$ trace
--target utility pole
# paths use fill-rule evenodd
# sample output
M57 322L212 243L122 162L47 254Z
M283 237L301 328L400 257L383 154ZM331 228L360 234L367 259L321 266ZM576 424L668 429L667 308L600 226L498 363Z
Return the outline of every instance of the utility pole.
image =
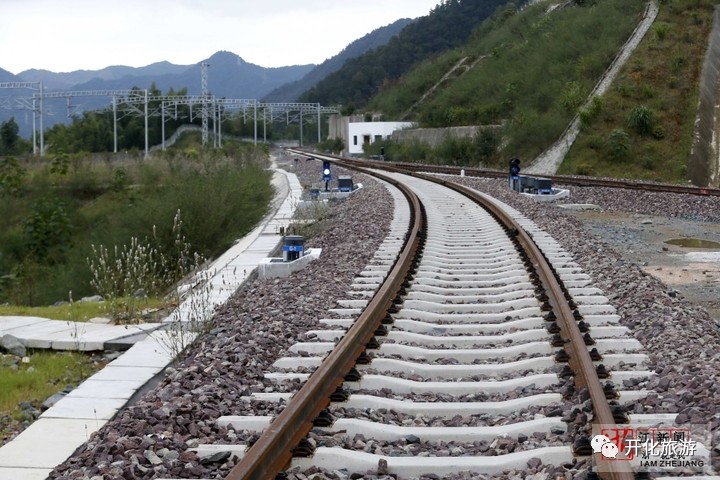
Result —
M202 148L206 150L208 142L208 125L209 109L208 76L208 70L209 64L204 61L201 65L201 86L202 108L201 114L202 122Z

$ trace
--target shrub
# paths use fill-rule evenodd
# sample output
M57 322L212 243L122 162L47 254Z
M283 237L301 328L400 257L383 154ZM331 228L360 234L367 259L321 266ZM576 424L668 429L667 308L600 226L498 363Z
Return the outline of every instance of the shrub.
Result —
M61 259L50 253L63 254L69 246L72 226L65 206L63 202L55 199L44 199L33 206L31 215L24 221L24 235L27 249L34 259L41 262L46 260L50 263L55 263Z
M616 160L624 158L630 149L629 136L623 129L615 129L610 134L608 141L609 148L611 157Z
M24 180L26 176L26 171L15 158L11 156L0 158L0 197L5 196L18 196L22 194Z
M653 129L655 121L655 117L654 112L644 105L640 105L632 109L628 117L628 126L632 128L638 133L643 134L651 133Z
M653 30L656 36L660 41L664 40L667 36L669 29L669 27L667 23L662 22L658 22L653 26Z
M564 110L569 113L575 113L577 109L582 103L582 96L581 87L578 82L567 82L565 85L561 94L561 105Z

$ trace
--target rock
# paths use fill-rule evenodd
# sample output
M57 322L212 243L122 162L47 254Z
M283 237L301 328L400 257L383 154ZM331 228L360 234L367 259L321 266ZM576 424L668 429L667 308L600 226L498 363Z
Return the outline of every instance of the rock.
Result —
M388 465L387 460L381 458L378 462L377 474L380 475L388 475L389 473Z
M542 463L541 459L540 459L536 457L533 457L527 461L527 464L529 468L533 469L537 469Z
M143 299L147 298L147 296L146 291L142 288L138 288L132 295L132 297L136 299Z
M223 462L232 456L230 451L224 451L222 452L218 452L210 456L201 458L199 463L202 465L206 465L214 463L218 463Z
M161 458L154 452L151 450L145 450L143 454L146 459L153 465L159 465L163 463Z
M419 437L415 436L417 435L410 435L406 436L405 439L406 440L408 444L412 444L419 443L420 441Z
M83 297L77 302L81 303L100 302L104 301L104 298L100 295L93 295L95 296Z
M55 405L57 402L64 398L67 394L64 392L60 392L51 396L43 402L41 408L43 411L48 409Z
M21 343L19 339L9 334L5 334L0 340L0 347L9 353L16 356L21 357L25 357L26 353L25 346Z
M88 323L97 324L109 324L113 321L111 319L103 317L94 317L90 319L89 318Z

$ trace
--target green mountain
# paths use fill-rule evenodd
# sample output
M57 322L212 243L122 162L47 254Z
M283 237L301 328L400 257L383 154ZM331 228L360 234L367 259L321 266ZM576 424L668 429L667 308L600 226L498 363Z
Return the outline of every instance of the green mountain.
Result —
M501 5L505 4L507 0L445 0L440 3L427 15L407 26L387 43L345 63L341 69L329 75L301 96L299 102L318 102L324 104L342 104L348 106L363 106L371 96L376 94L382 86L392 82L408 72L419 62L440 53L464 45L473 31ZM526 0L517 0L517 4L523 4Z
M392 159L504 168L509 158L519 157L525 167L554 145L575 119L580 131L557 172L683 182L690 178L699 185L697 170L709 177L708 169L691 156L698 108L700 78L713 20L714 0L537 0L522 8L512 2L501 5L459 45L414 63L397 75L384 71L383 51L379 49L358 59L364 67L353 70L342 68L307 94L320 96L326 102L338 101L387 120L413 120L423 127L478 126L482 135L466 142L452 138L431 150L416 144L406 145L380 144ZM649 2L659 9L650 26L602 96L593 91L647 14ZM469 2L445 3L437 9L453 9ZM433 23L439 19L430 15L424 20ZM346 88L346 96L333 93Z
M299 80L285 84L266 95L263 100L269 102L293 102L306 91L332 73L340 69L349 60L357 57L374 48L387 44L390 39L414 20L405 18L396 21L386 26L379 28L351 43L338 54L328 59L313 69Z

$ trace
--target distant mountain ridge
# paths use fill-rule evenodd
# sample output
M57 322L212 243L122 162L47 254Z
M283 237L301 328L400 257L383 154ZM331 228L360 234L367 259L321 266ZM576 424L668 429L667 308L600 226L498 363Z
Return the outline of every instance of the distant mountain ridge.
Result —
M271 92L262 99L269 102L295 102L305 92L329 75L342 68L347 61L356 58L373 49L387 44L393 37L397 35L408 25L416 20L405 18L383 27L377 29L350 44L337 55L320 64L299 80L286 84Z
M33 82L42 81L45 89L52 90L69 90L77 85L86 83L96 79L109 81L118 80L124 77L139 77L157 75L180 74L188 69L191 65L177 65L164 61L151 64L143 67L113 66L106 67L100 70L80 70L64 73L58 73L46 70L38 69L26 70L17 75L27 81Z
M0 68L0 82L8 82L21 81L19 78L10 72Z

